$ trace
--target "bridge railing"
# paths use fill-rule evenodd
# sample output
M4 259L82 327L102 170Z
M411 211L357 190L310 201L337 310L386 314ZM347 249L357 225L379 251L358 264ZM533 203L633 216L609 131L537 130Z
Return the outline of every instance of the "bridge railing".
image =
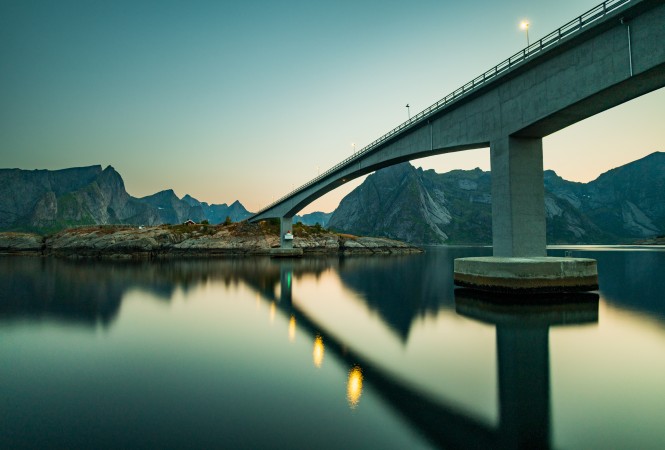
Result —
M498 76L524 62L529 58L550 47L558 45L565 39L578 32L610 13L634 0L607 0L526 47L431 105L350 156L308 182L290 192L259 211L255 215L263 213L297 193L320 181L351 161L359 158L381 145L406 129L457 101L490 81L494 81Z

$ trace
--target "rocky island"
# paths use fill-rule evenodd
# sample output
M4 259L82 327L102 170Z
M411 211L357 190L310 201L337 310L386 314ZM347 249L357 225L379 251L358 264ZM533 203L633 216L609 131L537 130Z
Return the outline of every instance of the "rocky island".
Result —
M29 233L6 232L0 234L0 254L33 255L78 258L132 258L143 259L177 257L203 257L261 255L269 255L271 249L279 247L278 223L266 221L256 224L243 222L215 225L201 224L165 225L146 227L111 225L102 225L71 228L46 236ZM396 254L417 253L423 250L409 244L384 238L361 237L331 232L320 227L295 224L294 229L294 248L302 248L304 255Z

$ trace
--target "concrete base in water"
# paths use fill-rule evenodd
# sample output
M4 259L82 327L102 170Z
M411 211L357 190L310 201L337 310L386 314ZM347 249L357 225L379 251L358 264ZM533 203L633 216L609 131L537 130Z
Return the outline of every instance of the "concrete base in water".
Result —
M271 248L270 251L270 257L288 258L291 257L302 257L303 253L303 248Z
M456 285L485 291L501 293L549 293L594 291L598 289L598 277L596 260L583 258L547 257L471 257L469 258L459 258L454 261L454 281Z

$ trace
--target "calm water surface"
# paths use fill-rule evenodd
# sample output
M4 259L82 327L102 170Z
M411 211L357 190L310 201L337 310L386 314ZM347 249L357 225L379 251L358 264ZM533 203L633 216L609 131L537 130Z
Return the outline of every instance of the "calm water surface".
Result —
M266 258L153 262L86 262L16 257L0 257L0 448L382 448L560 448L665 449L665 250L572 248L573 255L598 259L601 290L596 294L555 300L554 304L523 307L499 305L452 286L453 258L489 254L488 248L430 248L423 256L324 258L279 261ZM553 256L572 249L549 250Z

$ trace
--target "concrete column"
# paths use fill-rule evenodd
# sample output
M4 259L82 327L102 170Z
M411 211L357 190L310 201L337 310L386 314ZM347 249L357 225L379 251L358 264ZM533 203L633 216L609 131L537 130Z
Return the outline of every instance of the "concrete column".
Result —
M542 138L524 138L506 137L494 140L490 144L492 187L492 213L493 255L497 257L523 257L546 256L546 221L544 199L544 186L542 154Z
M293 240L285 240L284 237L285 234L290 231L291 232L293 231L292 227L293 223L292 224L293 218L291 217L281 217L280 220L280 247L283 248L289 248L287 249L293 248Z

